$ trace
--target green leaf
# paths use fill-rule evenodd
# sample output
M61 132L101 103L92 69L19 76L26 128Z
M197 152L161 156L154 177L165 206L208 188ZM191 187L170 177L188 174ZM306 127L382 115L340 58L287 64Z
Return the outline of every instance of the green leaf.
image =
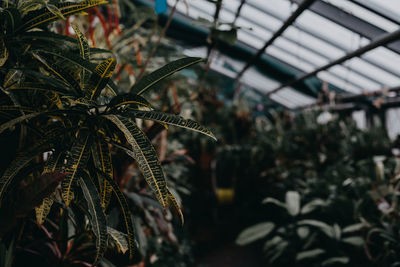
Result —
M268 198L265 198L262 202L262 204L267 204L269 203L274 204L285 209L287 209L287 205L284 203L274 198L266 197Z
M0 205L2 204L3 200L9 189L11 185L17 182L15 179L16 175L29 163L38 156L39 156L46 150L38 150L34 150L29 152L27 152L16 157L15 159L9 166L5 171L1 178L0 179Z
M73 187L80 170L86 166L87 161L89 157L89 147L90 149L89 140L89 134L79 131L78 136L70 151L71 157L67 161L65 171L67 174L66 178L62 182L62 197L64 201L66 206L70 206L69 205L73 198Z
M73 24L72 25L72 26L74 30L77 37L78 44L80 53L80 56L84 59L89 61L90 59L90 48L87 40L85 36L79 29L77 25ZM81 80L81 88L84 89L86 88L86 83L88 82L89 78L88 72L83 68L82 67L80 76Z
M150 103L144 98L138 95L131 94L127 93L129 94L124 94L113 97L107 106L107 109L110 110L117 108L121 106L134 106L135 108L138 106L142 106L150 109L151 107Z
M285 200L288 212L291 216L295 216L299 214L300 210L300 195L298 192L294 191L289 191L287 192L286 193Z
M333 257L331 258L330 258L322 262L321 266L326 266L337 263L343 264L347 264L349 262L349 258L347 257Z
M364 228L366 226L362 223L359 223L355 224L349 225L344 228L343 229L343 233L348 233L357 232Z
M67 52L60 53L59 51L43 50L38 49L34 51L40 52L53 55L60 58L64 59L82 68L83 68L91 73L94 73L96 66L96 65L91 62L87 60L82 59L80 56L77 56L71 53ZM115 91L119 91L116 85L109 79L107 83L107 85L114 95L116 95ZM91 49L92 53L93 49Z
M351 237L343 238L342 240L343 242L354 246L363 246L365 242L363 238L359 236L353 236L355 237Z
M335 238L335 231L333 227L329 225L324 222L316 220L302 220L297 223L299 225L306 225L313 226L317 228L327 235L328 237Z
M167 207L168 195L165 176L155 150L145 134L130 120L121 116L111 115L106 115L105 117L118 127L125 136L127 142L131 145L133 153L130 154L138 163L141 170L147 182L161 204L165 208Z
M36 218L39 225L42 225L50 211L56 197L56 192L54 192L49 196L44 198L40 206L39 207L35 207ZM42 175L48 173L52 173L56 171L60 171L61 170L61 166L63 163L64 158L65 154L63 153L58 153L56 154L52 154L47 162L46 161Z
M303 206L301 210L301 214L307 214L315 210L316 208L326 206L327 204L327 202L321 199L314 199Z
M43 224L47 216L50 212L52 206L56 197L56 193L54 192L49 196L44 198L40 206L35 208L36 219L38 224L41 225Z
M61 67L59 66L55 63L48 60L40 55L36 53L32 53L33 56L46 67L47 70L57 77L62 80L73 88L77 95L81 95L81 88L78 82L65 70Z
M189 57L176 60L167 64L161 68L145 76L136 84L131 88L131 93L139 95L143 93L151 87L162 80L176 72L182 69L190 66L197 63L204 61L204 59L195 57Z
M325 253L325 250L321 249L314 249L312 250L304 251L297 254L296 257L296 261L300 261L305 259L314 258L320 255Z
M108 145L104 140L98 140L95 144L94 153L93 157L97 168L99 169L110 177L113 177L113 169L111 155ZM112 192L112 188L109 184L105 178L100 181L101 195L100 193L101 199L101 203L104 210L106 209L110 200Z
M127 114L132 114L136 118L155 121L161 123L165 123L171 125L176 126L198 132L208 136L216 140L217 140L210 130L196 122L190 119L185 119L181 116L155 111L144 111L137 110L131 111Z
M112 237L112 238L118 249L118 251L123 253L124 255L127 250L128 252L129 247L128 246L127 235L117 230L110 227L107 227L107 230L110 237Z
M103 172L102 173L99 169L99 173L108 181L112 188L114 193L117 198L120 205L124 220L124 222L127 233L129 249L129 258L131 259L133 258L136 245L135 243L133 222L130 209L129 208L128 203L124 195L121 191L118 186L112 178L108 176Z
M94 100L100 95L101 91L106 85L108 81L112 75L115 67L116 65L116 61L114 58L110 58L97 65L90 78L88 84L87 93L88 97L90 100Z
M8 58L8 51L4 41L4 38L0 38L0 67L4 65Z
M33 118L37 116L45 114L45 112L34 112L36 113L32 113L21 116L13 119L1 125L0 126L0 134L7 129L16 125L26 120L32 119Z
M22 31L22 30L26 31L41 25L58 19L60 15L63 16L67 16L81 12L84 10L103 4L107 4L109 1L101 0L86 0L88 1L72 2L68 2L58 3L54 6L59 10L60 14L56 15L47 8L43 8L29 13L24 17L22 21L22 26L18 27L17 31Z
M91 217L91 222L93 230L96 236L96 247L97 251L95 259L93 265L94 267L102 257L106 248L107 244L108 235L107 234L107 223L105 215L103 211L98 193L96 187L92 181L89 176L85 175L85 179L80 178L80 185L82 189L83 194L87 202L89 210Z
M272 231L275 227L274 223L270 222L263 222L265 223L260 223L252 226L242 231L239 235L236 240L236 244L243 246L249 244L266 236L270 233L272 232Z
M183 214L181 210L181 206L177 201L175 197L170 191L171 190L167 189L168 191L168 203L172 206L179 216L181 221L182 227L184 224L184 218Z

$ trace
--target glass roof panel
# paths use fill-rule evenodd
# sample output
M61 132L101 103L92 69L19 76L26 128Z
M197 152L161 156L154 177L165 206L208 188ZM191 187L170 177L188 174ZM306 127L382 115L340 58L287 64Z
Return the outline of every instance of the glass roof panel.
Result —
M374 80L378 80L383 86L384 87L388 86L392 87L398 85L400 85L400 77L392 75L386 72L381 69L374 66L364 61L359 58L354 58L352 59L347 61L345 65L350 67L353 68L361 70L368 75L368 76L373 77Z
M361 90L366 91L373 91L378 89L381 87L380 84L378 84L359 75L353 72L352 70L341 65L336 65L329 69L328 71L334 73L340 77L346 82L347 81L351 81L351 82L360 86Z
M380 47L368 52L361 57L365 58L373 61L378 63L396 74L400 77L400 55L384 47Z
M342 89L352 93L361 93L361 89L349 83L349 82L342 79L337 78L337 76L336 76L331 73L327 71L322 71L317 74L317 77L324 81L325 81Z
M305 72L309 72L345 54L369 43L369 40L307 9L296 21L294 25L290 26L267 50L267 54ZM381 47L367 53L360 58L355 58L342 65L335 66L318 74L317 77L345 90L356 93L400 85L400 55L386 48ZM271 36L273 32L279 29L283 23L298 6L287 0L275 0L272 5L269 1L247 0L241 11L240 15L236 22L237 26L241 27L238 31L238 40L256 49L260 49ZM393 31L400 27L391 20L380 16L356 4L357 0L350 1L346 0L319 0L332 4L386 31ZM205 0L187 1L190 7L189 15L194 18L202 17L212 21L215 10L215 5ZM224 0L220 15L220 21L229 23L233 21L241 0ZM396 12L400 13L400 0L365 0L365 6L379 5L379 11ZM253 74L242 77L249 82L256 81L263 82ZM177 7L179 12L186 14L188 10L182 0ZM287 93L278 93L277 97L282 101L287 97ZM267 91L280 84L268 82L264 83L272 86ZM167 0L170 5L174 4L176 0ZM238 66L238 72L242 67ZM283 92L289 92L284 88Z
M318 34L325 39L330 40L333 42L337 42L339 39L344 49L347 51L352 51L356 49L360 46L361 40L359 35L331 21L308 10L307 10L296 20L295 24L301 27L306 29L310 29Z
M371 0L369 1L380 7L388 13L394 12L392 13L400 14L400 1L396 0Z
M369 23L378 27L388 32L391 32L397 30L398 26L398 25L382 17L347 0L324 0L324 1L334 5L351 14L362 19L363 20L369 22ZM382 3L385 0L381 0Z

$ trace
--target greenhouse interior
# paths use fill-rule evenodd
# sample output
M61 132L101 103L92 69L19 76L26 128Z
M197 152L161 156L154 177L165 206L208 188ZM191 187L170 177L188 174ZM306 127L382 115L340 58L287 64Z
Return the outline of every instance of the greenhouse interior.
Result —
M0 212L0 267L24 266L177 267L342 267L399 267L400 261L400 0L0 0Z

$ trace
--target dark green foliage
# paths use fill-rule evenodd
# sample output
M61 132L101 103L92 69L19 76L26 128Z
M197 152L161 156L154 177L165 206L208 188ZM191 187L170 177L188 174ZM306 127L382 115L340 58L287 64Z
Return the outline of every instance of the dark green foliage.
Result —
M130 262L136 254L134 231L130 204L114 179L111 153L120 149L137 160L146 180L165 210L170 202L175 210L180 208L167 186L167 182L155 150L145 133L136 123L136 118L147 119L147 116L135 116L144 106L149 118L164 123L161 112L154 111L145 99L134 93L121 96L116 95L121 89L110 80L117 62L107 51L90 48L83 35L75 25L77 40L50 32L47 27L49 23L107 2L100 0L56 3L43 1L1 1L0 34L0 101L7 104L1 107L1 116L0 134L13 134L19 137L18 156L1 172L0 185L0 207L8 212L21 182L32 183L57 170L53 177L62 178L61 190L55 189L54 182L50 179L49 184L53 190L46 190L35 204L39 227L43 228L45 234L51 236L51 232L59 230L62 237L51 245L55 254L56 265L70 266L75 249L84 251L88 240L94 241L96 254L89 253L83 257L85 264L92 256L96 265L101 259L107 247L107 213L116 208L121 211L125 228ZM138 95L166 77L183 68L202 61L198 58L188 58L173 62L143 78L136 86ZM197 123L169 114L166 118L175 118L180 125L212 137L211 131ZM41 226L50 212L55 219L50 229ZM83 239L69 243L71 228L77 237ZM102 60L92 57L96 53L106 57ZM19 229L20 225L13 223L6 227ZM111 199L111 191L115 195L117 203ZM94 236L87 234L86 228L92 230ZM90 219L91 225L86 224L85 217ZM51 211L51 206L56 206L56 211ZM120 205L108 206L109 202ZM8 249L7 243L3 249Z

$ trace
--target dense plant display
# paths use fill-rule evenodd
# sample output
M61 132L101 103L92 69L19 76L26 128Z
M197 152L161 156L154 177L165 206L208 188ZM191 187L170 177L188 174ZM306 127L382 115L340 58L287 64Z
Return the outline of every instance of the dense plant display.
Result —
M171 205L184 220L179 205L167 183L163 169L149 138L138 125L136 119L150 120L166 128L171 125L193 130L215 138L210 131L196 122L176 115L155 111L141 94L178 70L203 61L199 58L185 58L176 60L138 80L130 90L122 90L110 79L116 66L116 61L107 50L91 48L77 24L72 25L77 39L48 31L49 23L74 14L80 14L88 9L109 2L100 0L73 2L26 1L2 1L1 18L1 49L2 121L0 131L5 137L2 141L10 152L5 158L0 185L2 221L2 259L7 267L13 262L15 243L21 250L16 265L23 265L26 259L20 258L24 253L31 254L35 260L43 261L50 265L67 266L93 263L94 266L101 260L108 244L115 246L132 260L140 261L136 248L134 231L140 228L141 221L132 221L132 213L143 214L147 220L163 216L161 211ZM159 204L153 203L145 193L140 191L127 193L136 207L133 211L121 187L145 189L139 180L122 178L130 167L121 151L135 159L149 187L156 196ZM33 231L35 225L30 222L31 210L35 207L39 231ZM48 240L32 248L35 239ZM136 232L136 238L142 240L144 231ZM153 222L152 231L161 227L160 223ZM121 157L122 164L112 164L117 157ZM166 229L170 239L175 239L170 229ZM120 210L122 221L118 220Z
M395 243L397 223L396 191L398 180L399 161L392 153L392 144L382 129L359 130L351 119L336 117L327 112L321 113L306 112L298 115L292 119L279 117L275 125L268 123L261 123L257 132L258 140L263 140L263 147L254 148L254 157L259 158L267 146L271 153L268 167L260 173L261 179L268 179L268 188L262 195L267 196L262 202L262 214L258 217L265 219L242 231L235 242L240 245L246 245L255 242L263 249L266 257L272 265L283 266L396 266L398 262Z

